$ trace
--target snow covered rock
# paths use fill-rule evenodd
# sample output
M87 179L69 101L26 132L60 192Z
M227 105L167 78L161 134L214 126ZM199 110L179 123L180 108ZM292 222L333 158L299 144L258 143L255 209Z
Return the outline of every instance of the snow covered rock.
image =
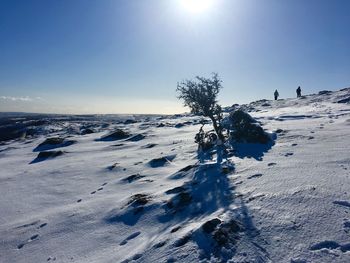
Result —
M67 147L77 142L73 140L67 140L63 138L59 137L50 137L52 138L48 138L43 142L41 143L33 150L34 152L43 151L49 150L62 147Z
M130 135L129 133L121 129L118 129L113 132L106 135L100 138L100 141L109 141L120 140L128 138Z
M65 153L62 151L42 151L44 152L40 152L38 155L31 163L37 163L43 161L47 160L45 159L51 159L62 155Z

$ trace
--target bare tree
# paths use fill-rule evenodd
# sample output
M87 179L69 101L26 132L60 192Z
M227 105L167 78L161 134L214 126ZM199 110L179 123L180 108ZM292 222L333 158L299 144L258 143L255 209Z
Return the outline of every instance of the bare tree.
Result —
M196 76L194 80L185 80L177 84L178 98L183 100L185 106L188 106L193 114L200 115L210 118L213 124L214 129L218 137L222 141L224 141L224 137L222 132L222 128L220 122L222 118L222 110L221 106L217 103L217 96L219 92L222 87L221 83L222 83L217 73L213 73L212 78L207 78Z

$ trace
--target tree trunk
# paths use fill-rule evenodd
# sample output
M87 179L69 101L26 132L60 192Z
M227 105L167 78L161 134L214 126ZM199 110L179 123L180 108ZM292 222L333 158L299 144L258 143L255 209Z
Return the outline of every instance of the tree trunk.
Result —
M224 137L220 128L217 122L217 121L214 116L210 116L208 117L212 120L214 129L219 138L223 143L224 141Z

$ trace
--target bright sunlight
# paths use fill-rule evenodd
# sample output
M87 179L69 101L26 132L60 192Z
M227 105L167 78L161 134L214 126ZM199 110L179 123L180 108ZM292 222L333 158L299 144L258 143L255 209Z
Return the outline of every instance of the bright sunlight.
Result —
M202 13L207 11L208 10L209 10L213 3L213 0L181 0L181 4L184 8L186 10L189 12L194 13Z

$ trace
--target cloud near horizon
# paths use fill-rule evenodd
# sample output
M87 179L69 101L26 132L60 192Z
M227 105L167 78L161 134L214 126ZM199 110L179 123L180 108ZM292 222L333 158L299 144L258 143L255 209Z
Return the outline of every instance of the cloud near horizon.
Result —
M42 100L42 98L41 97L37 97L33 98L27 96L23 97L19 97L5 96L0 96L0 99L4 100L13 101L23 101L28 102L36 100Z

